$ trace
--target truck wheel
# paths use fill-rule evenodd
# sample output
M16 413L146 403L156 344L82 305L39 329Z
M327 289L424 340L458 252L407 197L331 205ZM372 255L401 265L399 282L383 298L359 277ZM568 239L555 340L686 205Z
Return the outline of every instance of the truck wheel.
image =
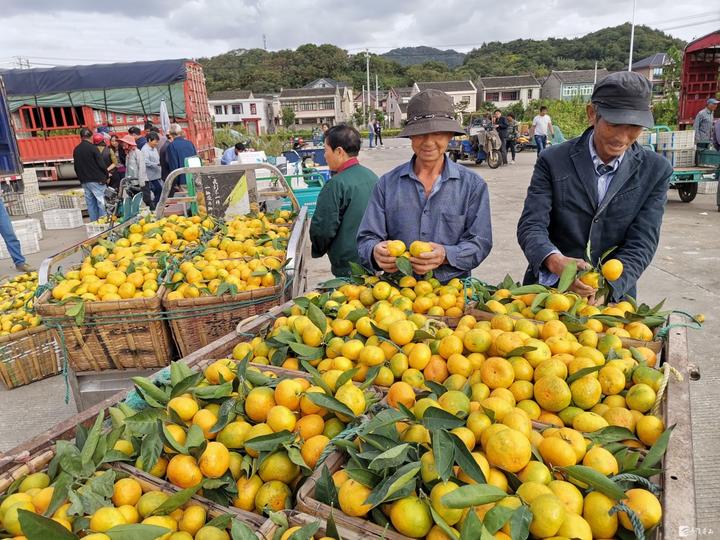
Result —
M694 200L697 194L698 187L698 183L692 182L694 183L682 183L677 185L678 192L682 202L688 203Z
M501 158L499 150L491 150L488 154L487 158L487 162L488 166L492 169L496 169L500 166L501 162Z

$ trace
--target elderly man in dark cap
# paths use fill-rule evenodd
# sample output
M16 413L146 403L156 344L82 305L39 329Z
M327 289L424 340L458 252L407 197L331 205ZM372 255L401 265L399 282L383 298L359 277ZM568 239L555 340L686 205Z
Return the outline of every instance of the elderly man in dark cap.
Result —
M589 267L583 258L589 242L593 264L608 249L617 247L612 256L623 263L624 271L621 277L612 283L611 300L618 300L627 295L635 296L637 280L650 263L657 248L669 181L673 170L667 160L655 153L641 147L636 141L644 127L652 127L654 123L651 111L651 85L645 78L633 72L617 72L597 83L586 110L590 126L580 137L549 148L541 153L535 167L517 230L518 241L529 263L524 282L555 285L566 265L575 260L581 269ZM594 297L596 290L576 279L571 289L583 296Z
M455 134L465 134L455 119L452 100L446 93L436 90L426 90L414 96L408 104L406 125L399 136L410 138L414 155L410 161L397 167L380 178L373 191L358 232L358 249L361 262L368 268L393 272L397 270L396 258L389 253L387 240L402 240L408 248L414 241L426 242L433 249L410 258L415 275L421 276L430 271L441 282L466 277L488 256L492 246L491 219L488 188L483 179L472 171L449 160L445 155L448 143Z

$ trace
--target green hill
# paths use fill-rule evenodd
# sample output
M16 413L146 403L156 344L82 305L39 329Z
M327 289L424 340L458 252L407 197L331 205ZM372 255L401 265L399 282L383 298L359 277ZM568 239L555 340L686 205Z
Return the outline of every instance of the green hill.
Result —
M486 43L464 55L455 51L443 51L429 47L413 47L396 49L383 55L372 54L370 59L372 78L378 74L380 88L385 91L392 86L408 86L417 81L465 79L475 80L479 76L511 75L529 72L541 77L552 70L589 69L598 61L598 67L617 71L627 67L630 28L629 23L570 39L514 40L506 43L496 42ZM198 59L204 67L209 92L239 88L251 90L256 93L278 91L282 88L300 87L319 77L331 77L349 84L358 92L365 83L365 53L350 54L345 50L330 44L305 44L294 50L266 51L262 49L240 49L209 58ZM637 26L636 30L634 59L638 60L655 53L683 47L685 42L645 26ZM408 63L413 58L423 63ZM461 64L456 64L460 56L464 56Z

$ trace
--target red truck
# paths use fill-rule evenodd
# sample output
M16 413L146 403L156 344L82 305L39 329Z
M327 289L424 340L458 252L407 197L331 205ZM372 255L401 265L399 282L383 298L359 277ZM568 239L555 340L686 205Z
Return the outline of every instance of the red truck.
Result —
M5 86L21 160L24 167L37 169L40 180L55 180L75 177L72 161L73 148L80 142L79 128L86 127L94 131L99 128L123 134L132 126L142 127L148 120L160 127L160 105L164 100L170 120L181 125L203 159L213 159L213 124L209 113L206 87L202 66L191 59L168 60L31 69L0 70L0 74Z
M697 113L705 107L708 98L717 96L720 91L720 31L716 31L691 42L684 49L683 57L678 119L681 129L691 128Z

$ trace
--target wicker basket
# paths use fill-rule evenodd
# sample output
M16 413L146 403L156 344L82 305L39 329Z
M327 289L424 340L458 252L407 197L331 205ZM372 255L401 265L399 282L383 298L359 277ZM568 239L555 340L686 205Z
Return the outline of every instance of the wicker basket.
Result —
M21 332L0 337L0 378L6 387L10 389L24 385L58 374L61 369L61 355L56 333L54 330L42 325Z
M356 531L363 531L367 538L382 538L388 540L411 540L410 538L393 530L389 530L368 520L346 515L337 508L333 508L315 499L315 488L323 469L321 464L305 482L298 491L296 509L301 512L326 519L332 514L337 525ZM331 474L341 469L347 458L344 453L336 451L329 455L324 463Z
M174 300L169 300L166 294L163 298L163 306L167 314L171 330L180 355L184 357L234 330L238 322L251 316L267 312L271 308L279 305L286 301L285 276L280 285L241 292L235 295L212 296Z
M295 510L287 510L283 512L286 516L290 527L297 526L302 526L320 521L320 528L315 536L326 536L326 521L316 516L312 516ZM385 538L385 536L378 536L363 529L359 529L345 524L344 525L336 524L338 533L343 540L357 540L372 539L370 540ZM279 531L279 526L270 519L267 519L258 532L259 536L265 540L275 540L277 532Z
M165 287L160 287L156 296L149 298L134 298L125 300L89 302L85 304L85 318L82 325L77 325L74 317L66 315L66 306L50 302L50 291L45 292L36 303L35 308L48 324L53 323L60 326L65 342L69 365L77 372L123 369L164 367L173 359L174 350L167 322L162 318L161 299Z

